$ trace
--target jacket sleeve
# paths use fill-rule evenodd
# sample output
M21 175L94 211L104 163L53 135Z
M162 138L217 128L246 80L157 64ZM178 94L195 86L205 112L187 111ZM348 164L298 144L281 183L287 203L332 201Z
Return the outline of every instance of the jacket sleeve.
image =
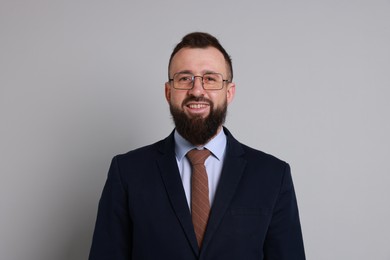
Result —
M106 182L99 202L97 218L89 258L89 260L127 260L131 259L132 237L132 225L128 209L128 199L126 187L123 184L119 167L117 157L113 157Z
M283 176L280 190L273 212L271 222L268 229L264 246L264 260L305 260L304 248L297 203L289 165L287 163Z

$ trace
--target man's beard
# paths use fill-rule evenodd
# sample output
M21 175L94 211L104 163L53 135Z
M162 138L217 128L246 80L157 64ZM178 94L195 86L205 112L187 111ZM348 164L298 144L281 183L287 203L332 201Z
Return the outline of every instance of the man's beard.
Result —
M198 116L190 118L185 114L183 110L177 108L170 104L170 111L174 121L176 129L181 136L194 145L199 145L206 144L212 137L216 135L219 128L225 121L226 116L227 112L227 104L226 100L222 105L221 108L214 109L213 103L209 100L202 98L190 97L183 101L183 105L190 101L206 101L210 106L210 111L208 116L204 118Z

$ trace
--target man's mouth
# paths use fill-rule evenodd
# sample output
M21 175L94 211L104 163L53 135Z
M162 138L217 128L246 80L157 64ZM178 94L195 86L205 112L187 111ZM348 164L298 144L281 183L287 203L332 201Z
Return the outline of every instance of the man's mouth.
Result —
M188 107L192 109L199 109L209 107L209 104L201 103L197 103L193 104L195 103L189 103L191 104L187 104L187 108Z

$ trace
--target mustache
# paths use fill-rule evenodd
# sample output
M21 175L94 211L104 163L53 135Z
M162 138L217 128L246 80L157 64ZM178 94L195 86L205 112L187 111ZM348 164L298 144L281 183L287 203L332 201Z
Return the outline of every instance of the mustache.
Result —
M182 105L183 106L189 102L202 102L206 103L210 105L213 105L212 101L204 97L200 97L190 96L188 97L187 97L183 100Z

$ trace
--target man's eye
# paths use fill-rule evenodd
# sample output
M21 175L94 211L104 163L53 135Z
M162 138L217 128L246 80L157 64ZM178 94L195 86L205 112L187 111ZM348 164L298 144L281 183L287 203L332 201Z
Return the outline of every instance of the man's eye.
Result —
M192 77L190 76L183 76L179 78L179 82L191 82L192 81Z
M213 77L205 77L205 81L208 82L212 82L217 80Z

